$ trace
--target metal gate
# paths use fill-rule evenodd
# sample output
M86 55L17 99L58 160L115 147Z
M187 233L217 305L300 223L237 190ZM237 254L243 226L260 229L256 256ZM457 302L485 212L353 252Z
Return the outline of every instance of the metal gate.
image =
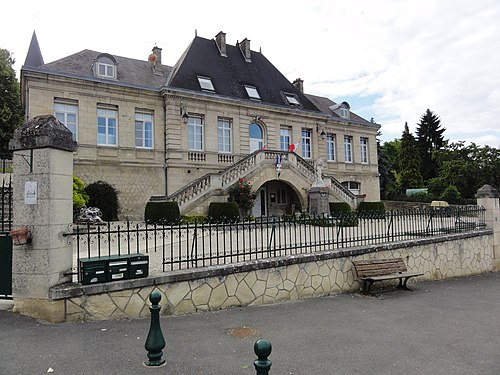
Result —
M9 234L12 226L12 182L10 178L8 182L3 179L0 192L0 299L12 299L12 239Z

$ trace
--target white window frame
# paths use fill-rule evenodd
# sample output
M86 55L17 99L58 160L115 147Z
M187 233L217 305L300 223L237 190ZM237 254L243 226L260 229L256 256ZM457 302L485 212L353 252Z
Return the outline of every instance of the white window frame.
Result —
M201 76L197 76L200 87L203 91L208 91L215 92L215 88L214 87L212 81L210 77Z
M300 106L300 103L294 94L288 93L284 93L284 95L290 105L295 105Z
M327 161L336 161L336 135L331 133L328 133L326 138L327 154Z
M291 127L287 126L281 126L280 129L280 149L283 151L289 151L291 142Z
M301 147L302 157L306 159L311 159L312 157L312 130L303 128L301 132Z
M97 144L100 146L118 146L118 107L116 106L102 105L98 104L97 109ZM104 126L104 133L100 133L100 129ZM115 133L114 136L114 143L112 133L113 129ZM104 134L104 140L100 137ZM104 121L104 124L101 122Z
M72 134L72 139L77 142L78 139L78 112L79 114L78 101L76 100L54 98L54 116L70 130ZM74 114L74 120L71 119Z
M219 153L223 153L228 154L232 153L232 123L231 119L219 117L218 120L218 149Z
M360 137L360 159L361 163L366 164L368 164L369 160L368 147L368 138L366 137Z
M353 163L353 151L352 146L353 146L352 142L353 138L352 136L345 135L344 138L344 161L347 163Z
M204 151L204 117L200 115L189 115L187 125L188 137L188 150L193 151ZM195 138L199 137L199 139Z
M257 89L255 86L245 85L244 86L248 95L250 99L257 100L261 101L261 98Z
M349 109L348 109L344 107L340 107L339 112L341 117L344 118L348 118L346 119L350 118L350 113Z
M135 109L135 148L154 149L154 113L152 110L142 109Z
M95 76L97 77L109 79L116 79L117 77L117 71L115 62L109 57L105 56L101 56L103 57L99 57L95 64ZM103 72L101 74L101 70L102 68Z

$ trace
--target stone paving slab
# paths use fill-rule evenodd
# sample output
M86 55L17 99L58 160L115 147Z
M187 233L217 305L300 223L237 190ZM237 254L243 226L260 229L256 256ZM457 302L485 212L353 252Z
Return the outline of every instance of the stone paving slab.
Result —
M412 284L414 292L385 290L376 297L346 294L267 306L235 308L224 311L162 317L161 322L167 345L164 351L167 365L158 369L143 368L142 362L147 359L144 345L149 327L149 319L121 320L78 323L47 324L6 311L0 311L0 375L43 374L52 369L54 374L104 374L108 375L147 374L232 374L255 374L253 346L256 339L264 337L272 341L273 349L270 358L273 362L270 374L304 375L313 374L500 374L500 272L476 276Z

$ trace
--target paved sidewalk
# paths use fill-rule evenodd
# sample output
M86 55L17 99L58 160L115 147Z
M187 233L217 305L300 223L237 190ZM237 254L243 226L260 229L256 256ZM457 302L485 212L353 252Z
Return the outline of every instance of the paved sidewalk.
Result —
M500 374L500 272L477 276L460 278L437 282L411 284L415 291L386 291L377 298L351 294L346 294L275 305L238 308L222 311L160 318L167 345L164 351L166 366L153 369L143 367L143 361L147 359L144 345L149 327L149 319L76 323L48 324L5 311L0 311L0 375L46 374L52 368L54 374L76 375L81 374L116 375L165 374L173 375L208 374L255 374L253 344L258 337L266 337L272 342L273 348L270 358L273 362L270 374L282 375L377 374Z

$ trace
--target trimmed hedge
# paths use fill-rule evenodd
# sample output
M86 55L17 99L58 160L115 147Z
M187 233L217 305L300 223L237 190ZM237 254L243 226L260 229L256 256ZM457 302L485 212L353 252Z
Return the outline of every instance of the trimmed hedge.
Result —
M240 216L238 204L235 202L211 202L209 206L208 217L210 222L230 222L239 221Z
M350 226L358 226L358 219L355 212L353 212L350 206L347 202L330 202L329 204L330 208L331 216L337 219L337 225L345 227Z
M149 224L173 224L179 222L180 218L180 212L179 207L177 202L173 201L151 201L147 203L145 209L145 221Z
M347 202L329 202L330 213L334 216L338 213L351 212L352 210L350 206Z
M363 201L358 205L357 213L359 218L376 219L381 219L385 218L385 204L381 201L369 202Z

